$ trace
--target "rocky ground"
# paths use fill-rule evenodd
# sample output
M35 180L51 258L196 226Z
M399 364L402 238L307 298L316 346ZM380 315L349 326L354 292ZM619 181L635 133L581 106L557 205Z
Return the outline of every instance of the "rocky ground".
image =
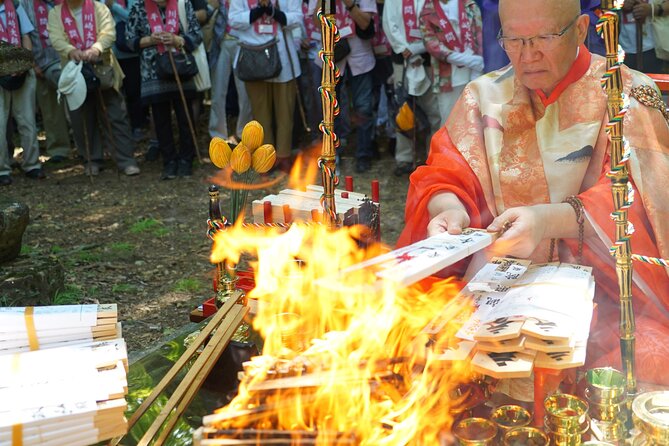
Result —
M208 260L211 244L205 233L208 214L208 186L217 170L212 164L197 165L191 178L160 182L161 162L144 160L147 140L139 144L136 153L143 173L135 177L118 176L111 161L93 182L84 175L81 162L74 160L54 165L46 164L48 179L39 181L25 178L18 169L13 173L14 185L0 189L3 196L27 203L30 208L30 223L24 235L21 257L24 261L46 256L59 262L65 269L65 287L55 298L55 303L117 303L130 351L142 350L156 343L188 322L190 311L212 295L211 284L212 266ZM356 191L370 194L372 179L380 179L383 242L394 245L403 224L403 215L409 176L393 176L394 161L383 140L379 145L379 156L368 173L355 174L352 146L342 152L342 175L354 175ZM270 189L251 193L249 199L257 199L286 187L286 178ZM200 144L204 149L209 142L201 122ZM222 202L227 206L228 194L222 193ZM3 306L9 304L21 305L21 302L0 302Z

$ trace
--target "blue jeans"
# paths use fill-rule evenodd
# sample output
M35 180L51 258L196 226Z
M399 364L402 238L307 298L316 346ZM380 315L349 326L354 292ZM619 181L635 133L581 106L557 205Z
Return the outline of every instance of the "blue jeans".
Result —
M364 158L371 159L373 156L372 141L374 136L373 101L373 76L371 71L353 77L347 67L347 78L351 91L353 108L356 113L356 117L354 121L357 132L357 138L356 159Z

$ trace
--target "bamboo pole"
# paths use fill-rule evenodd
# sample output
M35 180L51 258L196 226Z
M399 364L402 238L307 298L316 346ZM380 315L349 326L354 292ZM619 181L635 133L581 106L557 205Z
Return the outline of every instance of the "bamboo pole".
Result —
M611 179L614 208L613 216L616 228L615 233L616 246L615 255L617 276L620 294L620 341L623 371L626 378L626 388L629 400L637 393L635 362L635 320L632 302L632 274L633 270L627 208L629 207L629 174L625 156L625 144L623 138L623 120L620 115L623 108L623 82L618 59L618 46L619 18L615 13L622 2L614 0L603 0L601 5L604 12L602 34L606 46L607 77L605 88L608 97L607 106L609 121L609 136L611 143L611 171L609 175Z
M335 229L339 224L336 212L336 206L334 197L336 172L336 145L334 127L336 96L335 88L337 80L335 75L334 54L335 39L338 35L336 31L335 6L335 0L322 0L321 6L322 14L321 25L323 50L323 59L321 85L321 92L323 121L320 128L323 133L322 153L319 161L323 191L321 202L323 209L324 221L331 229Z

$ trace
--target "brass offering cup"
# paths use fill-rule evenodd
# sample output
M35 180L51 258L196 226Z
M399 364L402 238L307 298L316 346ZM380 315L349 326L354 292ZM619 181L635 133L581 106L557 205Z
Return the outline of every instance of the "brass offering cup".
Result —
M626 395L625 387L626 383L624 375L618 370L609 367L589 369L586 373L587 386L585 391L585 395L589 402L601 405L612 405L624 403Z
M556 429L579 430L584 423L587 423L588 404L583 400L575 396L567 394L556 393L547 397L544 403L546 417Z
M491 420L496 424L501 435L502 436L512 429L529 425L532 420L532 417L529 411L520 406L514 405L503 405L494 410L491 416Z
M546 398L544 404L546 414L544 420L545 426L552 444L556 446L579 446L582 442L582 435L588 431L589 427L589 423L587 419L588 405L585 401L575 396L567 394L556 393Z
M453 429L453 433L457 439L460 446L493 446L497 433L497 426L491 421L481 418L466 418L457 423Z
M652 446L669 445L669 391L656 391L640 394L635 398L632 405L633 417L635 426L640 430L645 440L645 445Z
M507 431L503 438L504 446L549 446L549 439L547 435L537 428L524 426L526 427L519 427L513 428Z

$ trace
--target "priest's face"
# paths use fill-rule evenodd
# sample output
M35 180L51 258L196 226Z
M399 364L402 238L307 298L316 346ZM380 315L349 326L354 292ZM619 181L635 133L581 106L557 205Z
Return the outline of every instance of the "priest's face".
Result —
M543 90L548 96L556 86L568 73L576 57L579 45L585 41L589 22L588 16L580 14L580 0L501 0L499 10L502 29L500 40L515 70L516 76L526 88Z

